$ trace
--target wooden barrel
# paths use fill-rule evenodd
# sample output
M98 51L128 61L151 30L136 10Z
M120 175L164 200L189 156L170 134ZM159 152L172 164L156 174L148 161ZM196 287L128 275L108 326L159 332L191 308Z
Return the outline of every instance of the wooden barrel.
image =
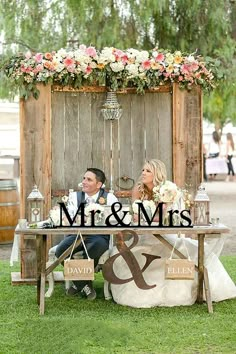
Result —
M14 231L18 222L19 216L19 197L17 189L17 184L15 180L0 180L0 243L12 243L14 238Z

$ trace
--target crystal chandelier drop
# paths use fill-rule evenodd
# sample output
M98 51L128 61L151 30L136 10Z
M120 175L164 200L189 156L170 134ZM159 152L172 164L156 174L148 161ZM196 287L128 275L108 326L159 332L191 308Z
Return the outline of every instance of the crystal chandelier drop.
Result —
M122 109L120 105L117 100L116 92L112 91L108 91L106 100L101 109L101 111L105 120L117 120L121 117L122 113Z

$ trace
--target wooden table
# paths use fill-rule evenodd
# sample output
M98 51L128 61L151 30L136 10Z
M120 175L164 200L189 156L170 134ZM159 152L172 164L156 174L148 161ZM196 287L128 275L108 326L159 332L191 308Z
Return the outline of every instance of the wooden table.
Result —
M48 235L76 234L81 232L83 235L96 234L96 235L103 234L113 234L115 237L116 233L129 229L128 228L116 227L72 227L74 228L64 227L66 228L44 229L16 229L16 233L22 235L36 235L37 268L37 302L39 306L39 311L42 316L45 311L45 284L47 275L55 269L69 254L73 245L66 250L55 262L48 267L46 267L47 247L47 239ZM221 224L216 226L194 226L193 228L189 227L148 227L137 227L133 226L129 228L139 234L151 234L161 241L168 248L173 249L173 245L163 238L162 235L179 233L195 236L198 241L198 265L195 267L198 272L198 286L197 303L203 303L203 285L205 289L206 300L208 308L208 312L212 314L213 310L209 285L207 269L204 266L204 240L205 236L219 237L225 233L229 233L230 229L224 225ZM175 249L175 253L181 258L186 258L182 253Z

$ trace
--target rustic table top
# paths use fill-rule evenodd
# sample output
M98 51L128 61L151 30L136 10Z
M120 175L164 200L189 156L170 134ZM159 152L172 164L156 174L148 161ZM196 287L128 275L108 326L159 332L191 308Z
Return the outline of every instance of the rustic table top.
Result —
M92 234L112 234L126 230L132 230L138 233L167 234L179 233L186 234L192 234L196 235L201 234L209 234L207 235L216 234L221 234L231 232L229 228L223 224L217 225L185 227L169 227L147 226L143 225L138 227L139 226L132 225L128 227L121 227L113 226L115 227L102 226L92 227L88 226L82 227L77 226L69 227L45 228L27 228L25 229L17 227L15 231L16 234L35 235L51 234L52 235L73 233Z

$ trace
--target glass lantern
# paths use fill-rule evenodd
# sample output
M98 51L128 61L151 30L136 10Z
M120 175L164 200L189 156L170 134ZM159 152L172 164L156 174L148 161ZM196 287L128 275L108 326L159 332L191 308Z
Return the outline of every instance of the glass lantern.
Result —
M44 199L42 195L38 189L37 185L34 185L33 189L27 198L28 216L28 220L31 224L32 223L38 222L43 220L43 211Z
M196 196L194 200L194 225L203 226L209 226L210 222L209 221L209 212L210 200L205 190L205 186L200 185L197 192Z

